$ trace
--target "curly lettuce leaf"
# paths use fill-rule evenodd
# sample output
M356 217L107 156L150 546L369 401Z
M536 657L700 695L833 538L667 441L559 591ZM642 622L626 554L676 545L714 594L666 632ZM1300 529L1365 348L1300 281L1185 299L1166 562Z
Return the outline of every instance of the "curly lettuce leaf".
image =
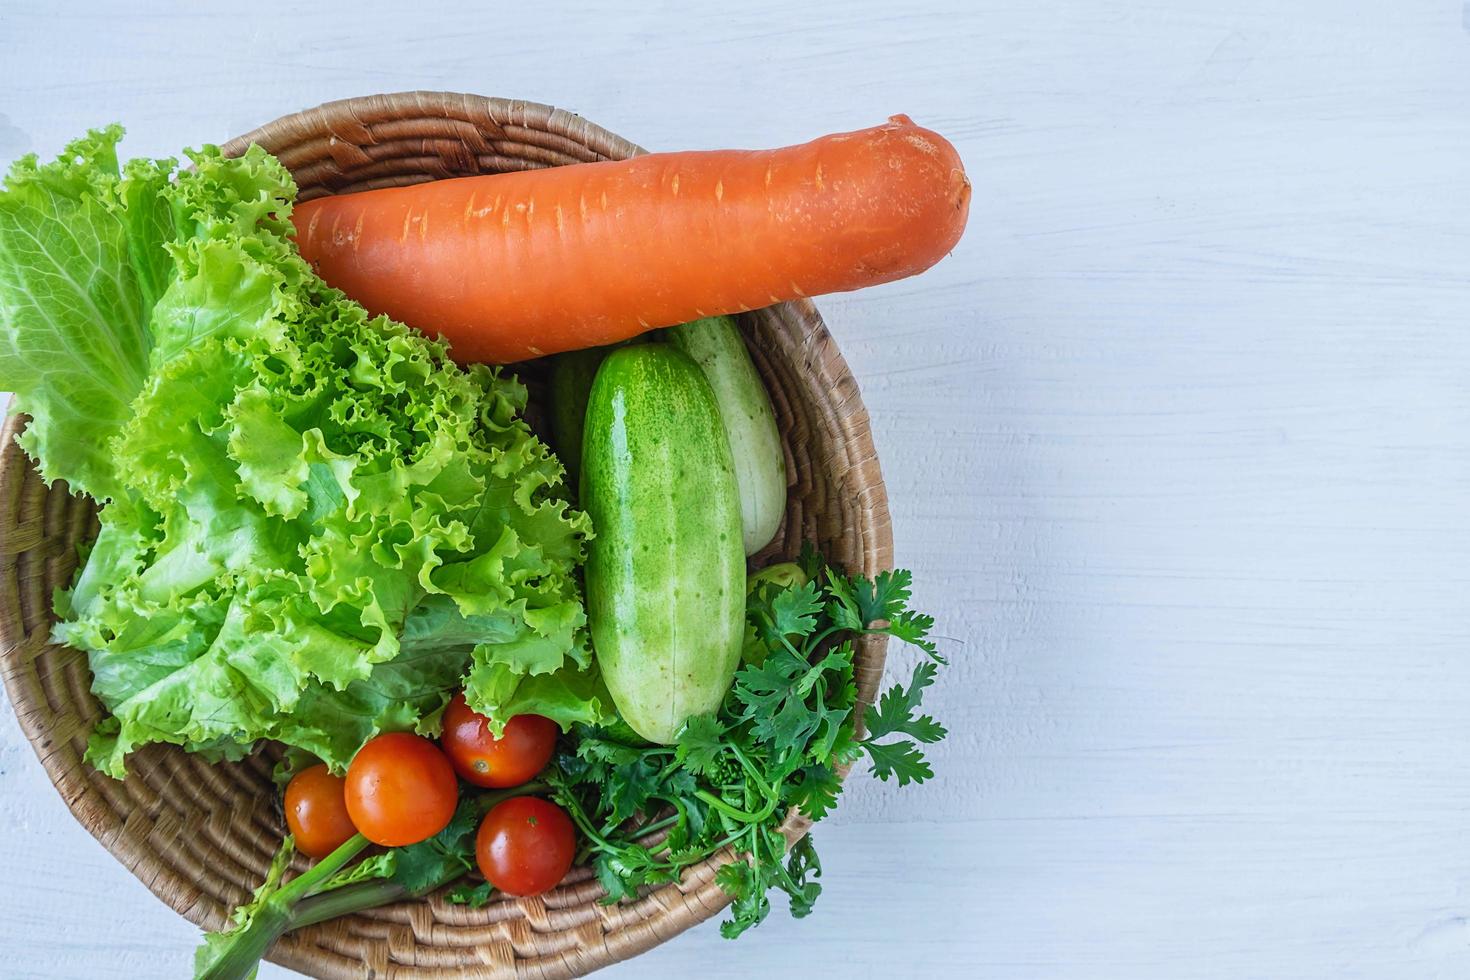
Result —
M33 420L20 441L48 483L63 478L74 489L104 500L120 493L115 469L106 452L107 442L127 420L129 405L144 383L151 343L147 316L168 275L165 246L173 232L169 211L154 191L166 177L171 161L131 166L127 179L120 174L115 148L122 131L114 126L72 142L56 162L41 167L33 155L16 162L0 195L0 375L15 394L12 411L29 413Z
M102 501L100 532L71 590L56 596L57 638L88 652L96 694L111 714L90 740L89 760L118 777L131 750L163 741L220 757L237 757L261 738L277 739L341 769L364 740L384 730L431 730L452 690L465 685L472 705L503 723L511 714L535 710L566 723L601 719L608 700L587 654L583 605L574 575L590 525L564 501L562 467L521 418L527 390L495 368L456 366L444 345L367 311L315 277L289 239L294 186L286 169L257 146L233 160L208 147L191 155L192 169L175 172L171 161L116 164L116 128L80 140L54 165L21 161L0 200L0 382L20 391L19 405L34 415L25 444L49 479L61 478Z
M493 730L500 731L508 719L519 714L539 714L555 721L565 730L578 723L606 724L615 716L614 704L590 655L580 605L570 602L535 617L536 627L508 612L466 615L449 596L437 596L419 606L409 620L401 640L403 649L423 652L453 649L473 658L464 689L469 706L490 718ZM437 723L428 730L437 735Z

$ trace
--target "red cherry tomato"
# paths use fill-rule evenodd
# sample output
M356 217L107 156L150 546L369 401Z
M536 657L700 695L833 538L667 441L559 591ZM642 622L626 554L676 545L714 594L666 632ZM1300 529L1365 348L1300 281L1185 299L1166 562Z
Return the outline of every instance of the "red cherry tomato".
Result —
M518 797L500 803L487 814L478 831L476 839L476 857L479 870L495 888L514 896L538 895L557 885L570 869L575 853L575 833L572 821L562 808L537 797Z
M358 830L373 843L388 846L401 846L416 843L436 834L448 824L456 808L458 788L452 765L432 741L403 732L379 735L361 748L348 767L345 792L347 810Z
M503 735L498 739L492 736L488 719L469 708L463 693L458 693L444 712L441 743L460 777L475 785L492 788L507 788L520 785L535 777L551 758L559 729L555 722L538 715L517 715L508 721Z
M323 858L357 833L348 812L345 799L345 779L330 773L327 765L319 764L298 772L289 782L284 795L284 808L288 828L294 839L297 850L313 858Z

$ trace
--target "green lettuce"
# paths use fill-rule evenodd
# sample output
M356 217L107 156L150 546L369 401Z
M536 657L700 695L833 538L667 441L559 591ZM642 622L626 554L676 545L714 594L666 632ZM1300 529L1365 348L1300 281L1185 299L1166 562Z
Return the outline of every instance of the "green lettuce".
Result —
M257 146L233 160L206 146L180 171L172 160L118 163L116 126L74 142L54 164L21 159L0 194L0 384L16 392L15 408L32 416L21 442L42 473L100 501L100 530L71 589L56 595L56 639L88 652L96 694L110 714L91 738L88 760L109 774L123 776L128 752L157 741L234 758L265 737L312 753L340 769L366 739L383 730L433 730L448 695L463 685L472 705L498 721L531 710L567 724L600 719L609 700L591 661L575 568L582 560L589 521L565 502L562 466L521 419L527 390L497 368L456 366L445 345L367 311L317 279L289 241L294 182L280 163Z

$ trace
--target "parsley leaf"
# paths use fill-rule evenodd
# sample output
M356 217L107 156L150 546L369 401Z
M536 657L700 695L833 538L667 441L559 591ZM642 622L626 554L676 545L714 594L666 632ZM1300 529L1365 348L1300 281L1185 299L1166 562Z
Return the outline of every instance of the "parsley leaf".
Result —
M869 741L895 733L910 734L923 743L934 743L944 738L948 732L928 715L915 716L922 698L922 691L932 685L936 669L933 663L921 662L916 667L909 686L895 685L881 696L877 705L868 707L864 715Z
M905 609L911 593L912 574L907 569L880 572L872 581L860 576L852 579L853 591L861 618L866 626L878 621L897 619Z
M601 904L610 905L629 897L636 892L636 885L631 882L632 876L626 866L618 861L618 852L604 852L598 854L594 860L595 875L607 894Z
M854 590L853 581L828 572L826 592L830 599L826 612L835 625L844 630L853 631L861 631L865 629L868 621L863 618Z
M727 748L723 738L725 728L711 715L697 715L688 720L678 738L676 757L694 775L711 775Z
M643 809L658 788L659 767L657 761L646 756L641 756L630 762L615 766L611 772L608 783L609 810L606 822L611 825L619 824L632 817Z
M744 705L739 718L751 722L753 737L772 744L776 757L792 757L805 749L810 739L825 722L830 722L834 712L845 713L851 710L851 703L829 711L823 704L811 704L812 695L819 685L825 688L830 676L835 674L845 693L846 680L851 674L852 647L846 643L826 655L815 664L786 650L774 650L759 667L749 666L737 672L734 691L735 700Z
M747 615L748 629L756 642L752 646L748 641L743 660L756 664L763 659L766 650L794 650L793 641L798 641L812 633L825 604L814 580L783 586L772 580L762 580L747 596Z
M786 890L790 898L790 911L792 916L799 919L809 915L816 899L822 891L822 886L813 879L821 877L822 867L809 833L795 843L790 850L786 866L787 884Z
M722 937L729 939L737 938L748 929L757 925L769 915L770 903L766 893L766 883L758 876L754 867L743 859L720 867L716 874L716 882L733 897L731 918L721 923L720 930Z
M634 897L640 887L652 884L661 884L676 880L678 865L666 865L647 847L634 843L598 854L594 861L594 871L607 893L602 904L612 904L622 899Z
M468 905L472 908L482 908L488 904L494 892L494 888L486 880L475 884L467 883L461 883L445 895L445 900L450 904Z
M802 813L814 821L824 818L836 804L841 788L841 780L833 768L822 764L803 766L797 773L795 782L792 788L791 802L801 808Z
M468 871L474 865L474 837L485 809L474 795L465 795L461 799L449 824L436 835L418 843L393 849L392 880L414 895L425 894L447 881Z
M927 637L935 622L931 616L906 611L894 617L883 631L902 641L918 647L937 663L946 664L946 660L938 654L936 644Z
M872 772L881 780L886 781L890 775L897 775L899 786L904 786L911 782L922 782L933 777L932 769L914 742L905 740L884 744L868 742L862 743L872 760Z
M780 590L771 601L770 609L775 629L788 637L804 637L810 635L816 627L818 617L825 605L819 595L816 583L809 581L801 585Z
M741 669L735 677L734 696L744 707L739 717L743 720L755 719L758 726L757 734L769 738L773 717L795 693L799 682L810 666L806 660L784 649L773 650L761 666L749 666Z
M584 735L577 745L577 754L584 759L595 762L607 763L615 765L625 765L633 762L641 757L640 748L605 738Z
M916 666L910 686L895 685L882 695L877 706L870 706L863 715L869 734L860 744L869 753L875 776L885 781L892 775L896 776L900 786L933 778L933 772L915 741L904 739L881 744L878 740L892 734L908 735L920 743L934 743L944 738L948 732L930 716L916 714L924 689L932 684L936 668L933 662L922 662Z

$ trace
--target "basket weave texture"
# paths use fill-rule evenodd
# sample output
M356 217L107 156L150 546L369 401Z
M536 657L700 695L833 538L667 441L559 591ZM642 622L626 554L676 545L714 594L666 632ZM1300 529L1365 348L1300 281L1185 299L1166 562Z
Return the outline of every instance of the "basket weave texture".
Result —
M237 764L212 765L172 747L152 745L131 756L128 779L116 782L82 763L87 737L101 715L83 653L50 642L53 590L70 585L80 546L97 533L92 502L70 495L62 482L47 489L15 442L27 419L14 415L0 433L0 672L22 728L54 785L81 824L167 904L201 928L217 928L261 880L285 830L269 775L272 757L268 747ZM439 896L386 907L296 931L275 946L270 960L320 977L566 977L579 975L646 950L720 911L728 900L712 879L727 853L690 869L680 883L647 891L634 901L603 907L601 887L586 869L575 868L562 885L541 897L499 900L480 910L446 904ZM643 152L639 147L566 111L524 101L445 93L415 92L343 100L281 118L224 145L230 155L259 142L295 174L303 198L466 175L621 158ZM871 575L892 565L891 529L885 491L859 390L813 305L800 301L745 314L741 325L775 403L790 475L789 506L781 533L756 563L794 555L807 539L847 570ZM870 703L882 673L884 644L863 641L857 657L860 698ZM794 841L808 826L795 812L784 827Z

